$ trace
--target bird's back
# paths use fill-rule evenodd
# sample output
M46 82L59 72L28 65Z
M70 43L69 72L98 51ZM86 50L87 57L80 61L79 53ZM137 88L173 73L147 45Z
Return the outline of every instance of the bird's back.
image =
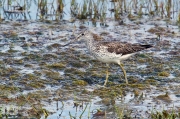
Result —
M134 54L138 52L152 47L151 45L147 45L135 44L125 43L113 41L114 42L98 42L94 43L90 52L91 52L91 54L99 60L106 63L116 63L122 60L124 60L128 58Z

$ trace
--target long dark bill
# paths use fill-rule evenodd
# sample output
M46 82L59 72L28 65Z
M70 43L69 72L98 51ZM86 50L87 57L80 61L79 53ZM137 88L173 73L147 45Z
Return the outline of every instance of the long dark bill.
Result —
M64 46L62 47L67 46L77 41L82 35L83 34L79 34L75 39L64 45L61 46Z

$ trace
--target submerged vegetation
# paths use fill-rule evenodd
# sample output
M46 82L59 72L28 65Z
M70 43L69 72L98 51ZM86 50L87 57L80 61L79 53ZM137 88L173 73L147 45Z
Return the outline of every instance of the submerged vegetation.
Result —
M1 57L0 62L0 118L45 118L49 119L54 118L69 118L73 119L102 118L117 118L122 119L129 118L174 119L180 117L179 110L180 105L179 98L180 65L179 61L180 41L179 42L180 35L179 31L180 21L180 2L177 0L0 0L0 53ZM92 58L90 54L85 50L84 45L79 42L75 42L69 46L63 46L68 43L76 37L79 32L88 26L96 31L92 37L100 41L105 39L109 41L114 40L122 40L122 42L129 42L147 44L151 44L154 46L152 49L142 52L123 62L127 73L129 84L126 85L119 67L115 65L111 65L109 79L106 87L101 86L104 82L106 70L106 65Z

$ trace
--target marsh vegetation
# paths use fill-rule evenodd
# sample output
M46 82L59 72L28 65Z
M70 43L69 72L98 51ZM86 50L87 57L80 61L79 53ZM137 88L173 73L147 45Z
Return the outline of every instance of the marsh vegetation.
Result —
M113 118L126 119L137 118L164 119L173 119L180 118L179 110L180 108L180 59L180 31L180 1L176 0L76 0L0 0L0 83L0 118L37 118L58 119L62 118L69 119L99 119L104 118L109 119ZM129 82L129 86L125 84L122 72L116 64L111 65L109 80L107 87L102 87L105 79L105 64L94 59L87 51L86 47L80 42L76 42L62 48L63 45L68 43L75 38L80 31L86 27L97 33L96 39L110 41L115 40L124 42L148 44L155 46L151 49L140 53L123 62Z

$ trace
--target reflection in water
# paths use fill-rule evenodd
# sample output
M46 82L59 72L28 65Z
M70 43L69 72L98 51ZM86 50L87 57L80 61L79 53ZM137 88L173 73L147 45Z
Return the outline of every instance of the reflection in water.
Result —
M1 18L6 19L15 20L19 19L24 20L34 20L38 19L59 20L63 18L64 11L63 13L64 6L64 4L63 0L43 0L18 0L14 1L6 0L1 0L0 2L2 5L1 9L0 7Z
M162 18L171 18L180 21L179 12L178 10L180 6L180 3L176 0L170 0L166 1L162 0L157 1L155 0L151 2L146 2L139 0L131 1L133 0L110 0L112 1L104 0L88 0L84 1L78 0L0 0L0 14L1 18L6 19L17 20L15 19L32 20L38 20L36 19L45 20L43 19L50 20L59 20L64 19L69 20L73 22L77 19L87 19L94 22L99 22L103 23L106 22L107 18L112 18L116 20L123 20L125 16L126 17L127 17L131 20L135 20L138 18L147 17L145 16L151 17L158 16Z

